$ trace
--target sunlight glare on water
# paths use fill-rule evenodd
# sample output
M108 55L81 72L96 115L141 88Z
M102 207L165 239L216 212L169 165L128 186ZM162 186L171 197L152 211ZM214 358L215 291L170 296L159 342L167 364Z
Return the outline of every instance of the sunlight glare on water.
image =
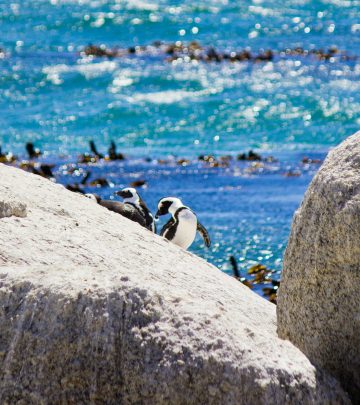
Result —
M360 128L360 121L360 4L358 0L348 0L300 2L293 0L236 1L232 0L194 2L186 0L180 4L170 0L149 1L137 0L14 0L0 3L0 22L2 29L0 63L2 74L0 78L0 139L2 148L24 156L24 142L33 141L46 152L45 158L63 162L63 155L74 162L78 154L87 151L89 139L93 139L104 152L112 139L117 143L118 149L134 159L148 157L150 161L170 155L196 160L199 154L233 155L253 149L266 156L275 155L281 161L262 170L249 170L245 166L208 170L197 164L183 169L144 163L111 168L105 165L94 168L98 176L110 176L116 187L128 185L132 178L146 178L149 187L142 192L153 210L162 194L178 195L197 212L212 233L213 247L207 252L198 239L192 250L229 272L228 255L235 254L244 272L250 265L260 262L280 272L292 216L318 166L307 168L300 161L305 156L324 157L329 149ZM193 59L189 57L173 58L160 47L179 42L202 47L231 55L244 49L256 55L272 50L274 57L266 61L218 62ZM103 45L103 49L118 49L121 56L113 58L87 56L81 53L88 44ZM113 194L113 189L105 188L97 191L106 198ZM72 180L63 176L58 168L58 181L66 183ZM333 54L319 57L330 49L335 50Z

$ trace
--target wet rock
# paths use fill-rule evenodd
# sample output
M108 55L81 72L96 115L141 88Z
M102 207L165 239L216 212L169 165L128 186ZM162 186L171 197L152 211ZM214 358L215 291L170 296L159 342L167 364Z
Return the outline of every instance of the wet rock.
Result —
M258 154L251 150L247 153L242 153L237 156L237 160L252 161L261 161L262 159L262 157Z
M269 50L264 51L266 52L261 53L255 57L255 62L261 62L272 61L274 57L274 55L273 51Z
M300 177L301 175L301 171L299 170L290 170L288 171L283 174L285 178L286 177Z
M50 397L52 403L81 403L212 404L347 404L347 398L335 380L313 366L303 354L289 342L278 339L276 332L275 306L252 292L240 283L202 260L142 228L137 224L105 209L84 196L69 192L64 188L45 179L8 166L0 165L0 194L6 202L14 188L20 201L26 203L31 214L20 224L11 220L2 220L0 238L1 253L0 304L0 390L2 403L45 403Z
M82 53L87 56L102 57L112 58L122 56L121 51L120 53L118 49L109 49L104 45L100 45L100 46L89 44L89 45L85 47Z
M308 50L300 47L290 48L280 51L269 49L252 54L248 48L242 50L222 51L211 46L207 47L202 46L199 42L195 41L188 43L177 41L173 43L164 43L160 41L155 41L151 45L139 46L131 46L125 49L119 48L107 48L104 44L100 45L88 45L81 53L82 56L114 58L130 55L137 57L142 57L151 55L164 56L166 61L172 62L177 60L188 63L192 61L211 62L219 63L223 61L238 62L246 62L259 63L272 61L278 55L285 58L293 56L300 57L312 56L321 61L328 61L332 62L336 60L341 61L352 61L357 59L357 57L348 55L346 51L341 51L335 47L332 47L327 50L319 49L312 49Z
M250 52L246 50L242 50L244 51L236 52L235 51L235 56L232 57L233 61L238 61L242 62L244 61L248 61L252 59L252 56Z
M343 386L352 396L354 403L360 403L360 296L359 292L360 276L360 131L346 140L330 153L309 187L300 208L294 216L289 242L285 254L281 285L278 297L278 330L280 338L289 339L308 356L312 363L322 367L340 380Z
M187 166L191 163L189 159L183 158L181 158L177 160L176 163L177 165L182 166Z
M223 59L221 54L216 51L213 47L210 47L207 51L206 56L206 60L209 61L221 62L222 60Z
M305 164L321 164L322 162L322 160L320 159L314 159L307 157L305 157L302 159L302 163Z

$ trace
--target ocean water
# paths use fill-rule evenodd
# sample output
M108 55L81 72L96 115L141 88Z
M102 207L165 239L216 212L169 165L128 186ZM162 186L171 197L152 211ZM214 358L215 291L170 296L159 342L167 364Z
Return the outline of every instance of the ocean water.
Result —
M0 46L4 51L0 56L0 142L4 149L25 157L24 143L30 140L46 152L43 160L58 163L55 170L57 181L67 184L75 180L66 175L62 166L67 161L75 161L78 154L87 151L89 139L93 139L104 153L112 139L129 158L126 162L91 165L92 178L104 176L112 180L112 186L94 190L106 198L113 197L113 190L141 177L149 183L141 192L151 208L155 209L157 200L165 195L179 196L198 213L201 220L211 233L213 245L209 251L204 248L200 239L193 245L192 250L229 273L228 255L235 255L243 272L254 263L263 263L280 273L292 216L318 166L301 164L303 156L323 159L328 150L360 128L360 0L315 0L194 1L92 0L0 0ZM275 59L265 62L213 62L178 60L170 62L167 55L152 48L145 52L114 58L83 57L80 52L90 43L118 49L150 45L156 40L165 43L197 41L203 46L226 52L248 49L255 54L271 48ZM265 156L274 155L280 161L253 168L251 163L233 163L227 168L211 168L195 160L199 154L235 155L253 149ZM315 55L284 55L281 51L298 47L314 50L336 47L347 55L336 54L328 60L321 60ZM183 157L191 159L190 165L180 166L170 162L164 165L157 164L155 158Z

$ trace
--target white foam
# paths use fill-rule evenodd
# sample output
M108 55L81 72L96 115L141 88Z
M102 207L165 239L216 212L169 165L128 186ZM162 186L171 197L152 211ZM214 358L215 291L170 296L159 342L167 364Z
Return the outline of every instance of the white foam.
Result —
M219 92L219 89L206 89L198 91L174 90L170 90L158 92L148 93L139 93L129 97L127 101L131 103L147 102L157 104L171 104L179 102L186 99L196 98L207 95L211 94L215 94Z
M134 9L148 11L157 11L159 7L158 4L152 3L146 1L138 0L127 0L123 2L126 4L126 8L130 9Z
M110 61L105 61L97 63L90 63L81 61L78 65L71 65L61 64L44 67L42 70L43 73L47 75L47 80L51 81L54 84L58 85L63 83L62 75L68 73L77 72L83 75L88 79L100 76L105 73L111 72L115 70L117 66L116 62Z

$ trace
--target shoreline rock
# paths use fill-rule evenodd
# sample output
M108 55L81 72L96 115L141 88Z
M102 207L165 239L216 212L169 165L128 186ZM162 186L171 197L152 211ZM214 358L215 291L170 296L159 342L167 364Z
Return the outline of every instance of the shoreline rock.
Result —
M279 336L292 342L303 351L314 364L323 368L336 377L350 394L354 404L360 404L360 296L359 292L360 276L360 130L331 151L309 187L299 210L295 213L289 241L285 254L281 285L279 289L277 311Z
M24 402L33 404L62 403L233 404L348 404L348 398L335 380L320 369L316 369L303 354L289 342L278 339L276 332L276 307L252 292L240 283L194 255L181 249L130 221L95 204L90 200L45 179L8 166L0 165L0 189L3 202L12 197L27 205L27 218L0 218L0 329L0 403Z

